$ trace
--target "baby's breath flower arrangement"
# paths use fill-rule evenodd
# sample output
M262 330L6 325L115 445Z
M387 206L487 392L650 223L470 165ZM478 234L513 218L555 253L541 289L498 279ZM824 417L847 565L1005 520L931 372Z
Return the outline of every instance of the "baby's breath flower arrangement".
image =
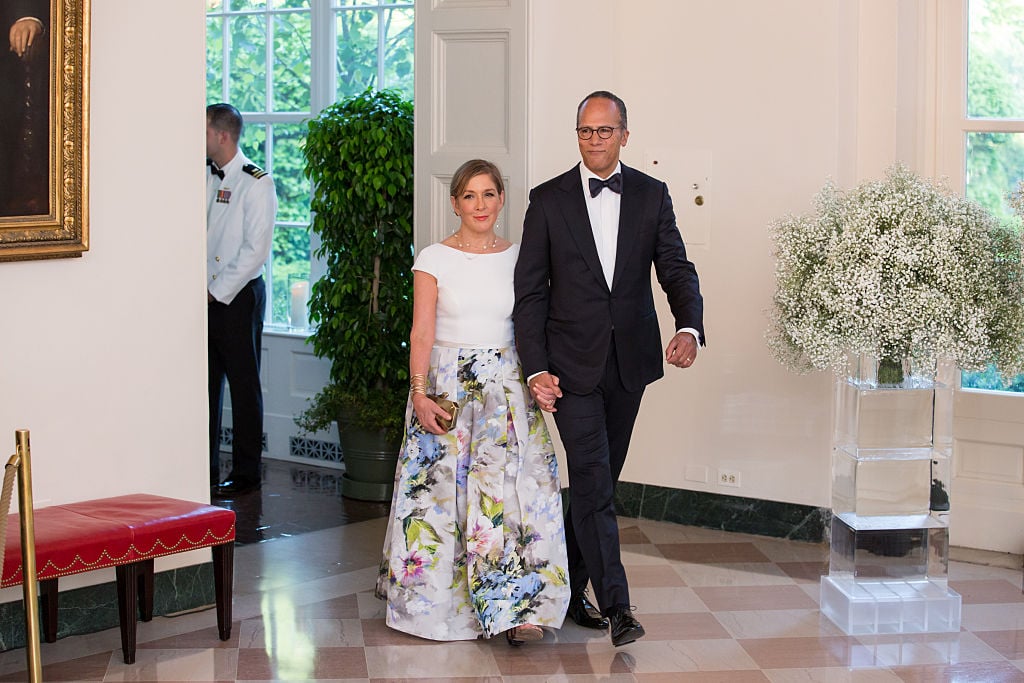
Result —
M784 365L799 372L825 368L840 374L845 370L849 352L892 360L908 358L917 366L933 366L938 358L945 358L964 369L980 369L993 362L1007 376L1024 370L1024 272L1021 237L1014 228L1000 225L986 209L912 173L899 163L889 169L884 180L866 182L846 193L828 183L817 196L813 214L781 218L770 226L775 245L777 288L774 298L768 341L773 354ZM1024 195L1019 189L1012 204L1019 215L1024 215Z

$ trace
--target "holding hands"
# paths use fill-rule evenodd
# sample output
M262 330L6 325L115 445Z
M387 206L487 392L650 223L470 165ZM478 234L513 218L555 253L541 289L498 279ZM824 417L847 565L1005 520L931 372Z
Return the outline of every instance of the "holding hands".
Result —
M555 403L556 399L561 397L562 393L559 387L559 378L547 372L543 372L530 379L529 386L531 393L541 409L551 413L556 412Z

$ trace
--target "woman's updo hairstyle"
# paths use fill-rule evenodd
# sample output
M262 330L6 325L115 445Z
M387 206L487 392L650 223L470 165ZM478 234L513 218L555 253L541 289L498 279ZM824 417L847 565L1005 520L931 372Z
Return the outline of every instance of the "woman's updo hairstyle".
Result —
M496 165L491 162L480 159L472 159L462 164L453 174L450 185L450 196L457 197L462 194L471 179L482 174L488 174L495 183L495 187L499 193L504 193L504 186L500 171Z

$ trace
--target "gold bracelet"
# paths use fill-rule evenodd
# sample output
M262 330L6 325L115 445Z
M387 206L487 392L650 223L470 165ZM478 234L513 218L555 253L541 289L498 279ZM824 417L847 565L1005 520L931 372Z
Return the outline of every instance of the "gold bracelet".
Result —
M423 374L413 374L410 379L410 393L413 395L426 395L426 376Z

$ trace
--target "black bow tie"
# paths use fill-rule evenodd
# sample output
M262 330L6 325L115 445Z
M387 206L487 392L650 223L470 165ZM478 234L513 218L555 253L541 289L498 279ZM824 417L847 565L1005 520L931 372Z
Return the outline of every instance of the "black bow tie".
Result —
M616 193L621 194L622 190L622 178L621 173L615 173L606 180L602 180L592 177L589 180L589 188L592 197L596 197L601 191L605 187Z
M224 178L224 171L216 167L214 163L210 158L206 162L209 168L212 175L217 175L222 181Z

